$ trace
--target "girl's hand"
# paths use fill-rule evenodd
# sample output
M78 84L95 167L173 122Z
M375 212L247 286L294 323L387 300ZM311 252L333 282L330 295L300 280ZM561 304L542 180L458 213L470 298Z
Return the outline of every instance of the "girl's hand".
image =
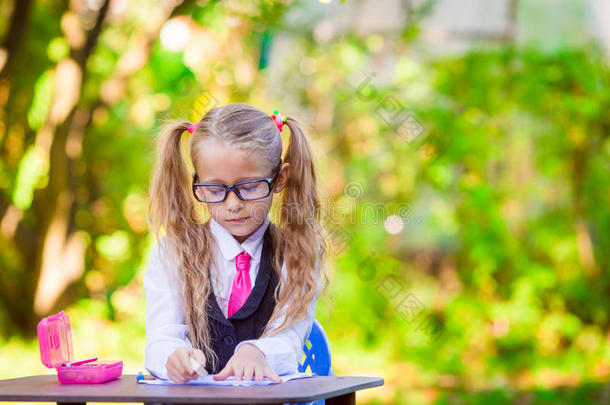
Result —
M192 348L181 347L176 349L167 359L166 365L168 377L175 382L186 382L198 378L198 374L193 369L190 363L189 356L193 358L205 368L205 356L201 350Z
M213 376L214 380L223 380L232 375L234 375L235 380L242 380L242 375L244 380L252 380L253 375L255 381L261 381L264 377L268 377L278 383L282 381L280 377L269 367L265 355L259 348L252 344L248 343L241 346L228 361L224 369L217 374Z

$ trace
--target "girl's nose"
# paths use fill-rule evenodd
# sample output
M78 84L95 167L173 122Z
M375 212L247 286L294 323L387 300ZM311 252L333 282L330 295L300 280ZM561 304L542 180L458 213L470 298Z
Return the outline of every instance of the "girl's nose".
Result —
M227 198L226 196L225 204L228 208L239 207L243 204L243 202L237 195L235 190L230 190L228 193Z

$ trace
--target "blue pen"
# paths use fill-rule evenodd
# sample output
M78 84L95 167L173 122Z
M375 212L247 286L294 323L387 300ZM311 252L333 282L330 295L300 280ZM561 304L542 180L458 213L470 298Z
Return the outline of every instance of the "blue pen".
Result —
M150 375L144 375L142 371L140 371L136 376L136 382L139 383L140 381L147 380L155 380L155 377Z

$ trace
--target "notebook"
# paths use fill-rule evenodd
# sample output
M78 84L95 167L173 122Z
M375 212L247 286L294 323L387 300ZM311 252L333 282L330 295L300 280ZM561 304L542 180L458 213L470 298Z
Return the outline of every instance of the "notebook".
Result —
M167 385L218 385L241 386L253 386L277 384L280 384L266 377L260 381L250 380L235 380L234 376L228 376L225 380L217 381L213 379L213 375L207 375L205 378L199 377L196 379L183 383L175 382L171 380L159 379L144 379L138 380L138 384ZM282 379L282 383L290 380L315 376L315 374L302 372L282 375L278 376Z

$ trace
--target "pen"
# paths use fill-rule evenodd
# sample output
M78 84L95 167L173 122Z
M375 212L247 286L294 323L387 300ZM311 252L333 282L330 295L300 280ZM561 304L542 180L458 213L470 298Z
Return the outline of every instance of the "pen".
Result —
M79 361L65 363L64 366L67 367L78 366L87 363L95 361L99 358L96 357L88 359Z
M194 358L190 357L189 358L190 362L193 369L198 375L199 377L203 378L207 376L208 374L207 370L200 365Z
M150 375L144 375L142 371L139 371L136 377L136 382L139 382L143 380L155 380L155 377Z

